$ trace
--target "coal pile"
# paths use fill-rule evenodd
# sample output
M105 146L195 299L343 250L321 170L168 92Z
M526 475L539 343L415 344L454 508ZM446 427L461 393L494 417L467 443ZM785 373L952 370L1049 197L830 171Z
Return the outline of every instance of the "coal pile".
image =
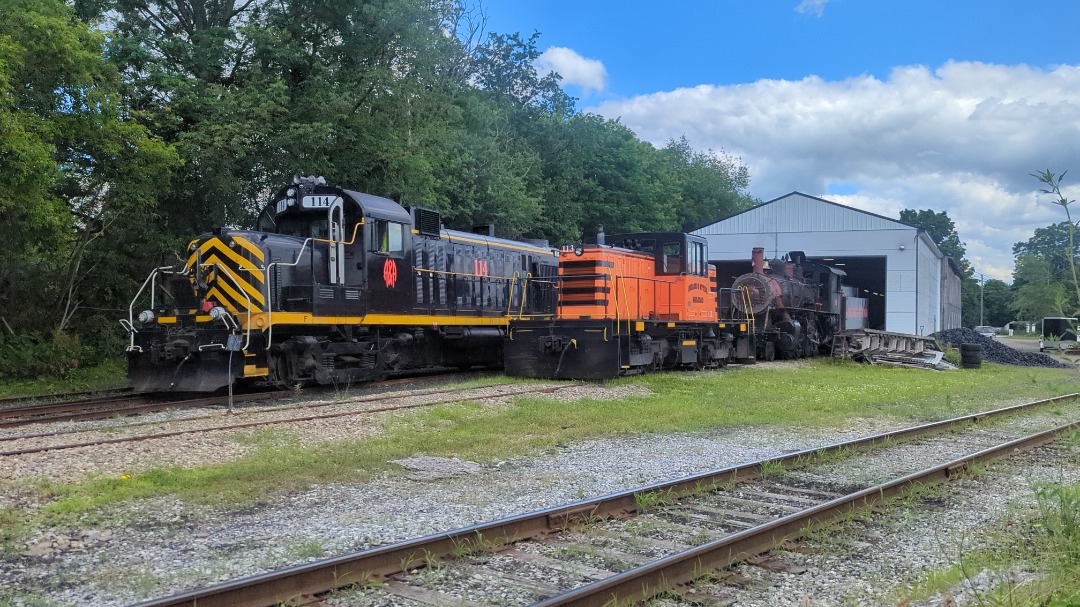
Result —
M1054 359L1046 354L1030 352L1022 352L1014 349L994 339L984 336L969 328L958 328L938 332L932 335L941 343L946 343L958 349L962 343L969 343L982 345L983 349L982 358L985 361L1016 366L1062 368L1073 368L1072 366Z

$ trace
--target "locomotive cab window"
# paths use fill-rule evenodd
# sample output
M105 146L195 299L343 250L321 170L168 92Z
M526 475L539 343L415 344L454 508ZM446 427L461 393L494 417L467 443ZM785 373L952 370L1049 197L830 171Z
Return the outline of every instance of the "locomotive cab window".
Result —
M663 243L662 258L663 265L662 272L669 274L678 274L684 271L681 244L679 241L667 241Z
M403 236L404 226L399 223L383 220L375 220L373 228L373 249L382 253L395 254L400 255L404 252Z
M698 276L708 276L707 269L708 265L706 257L705 244L698 242L687 242L688 255L687 264L687 273Z
M278 219L276 226L271 230L279 234L290 235L305 238L327 239L329 235L329 228L327 219L325 215L306 214L293 216Z

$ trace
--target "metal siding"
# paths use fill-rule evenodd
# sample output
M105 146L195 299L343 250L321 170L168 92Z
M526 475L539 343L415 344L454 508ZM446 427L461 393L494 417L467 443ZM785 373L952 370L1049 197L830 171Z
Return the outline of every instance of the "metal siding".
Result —
M944 330L961 327L961 279L952 269L947 258L942 258L941 263L941 279L942 323L940 327Z
M925 335L933 333L941 329L941 323L940 313L941 307L940 277L941 267L941 261L921 238L918 241L919 262L917 280L917 325L915 333Z

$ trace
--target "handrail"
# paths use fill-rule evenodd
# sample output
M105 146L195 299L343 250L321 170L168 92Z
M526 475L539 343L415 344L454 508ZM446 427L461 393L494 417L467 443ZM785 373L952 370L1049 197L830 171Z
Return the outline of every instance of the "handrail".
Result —
M272 262L265 265L264 270L267 278L263 283L265 289L266 301L267 326L266 333L267 339L266 350L271 346L273 335L273 312L274 308L273 295L270 288L271 282L270 278L272 269L277 266L292 267L299 265L308 247L309 243L320 242L331 244L351 245L355 243L360 227L366 224L365 218L361 218L354 226L351 240L346 242L310 237L305 239L296 258L293 262Z
M151 293L150 310L155 308L155 297L156 277L160 274L174 274L185 275L191 267L191 264L185 264L184 269L179 272L171 266L165 266L154 268L134 297L129 305L129 317L125 326L130 332L130 342L127 349L133 351L136 347L134 342L137 331L134 327L134 316L133 312L136 302L145 290L147 285L151 285ZM246 311L247 321L245 329L245 342L243 347L244 351L250 346L251 328L251 298L240 285L236 277L232 275L231 268L217 263L199 264L203 269L208 267L218 269L217 276L224 275L231 281L237 292L243 294L246 300ZM235 329L226 319L222 321L230 331ZM240 328L236 324L235 328Z
M133 350L135 347L135 334L137 331L134 327L134 322L135 318L133 312L136 302L146 288L149 283L151 286L150 296L151 294L150 308L154 309L155 293L154 285L156 276L161 271L173 270L171 266L162 266L152 270L129 304L129 316L125 328L129 330L130 340L128 350ZM124 325L122 319L120 324Z

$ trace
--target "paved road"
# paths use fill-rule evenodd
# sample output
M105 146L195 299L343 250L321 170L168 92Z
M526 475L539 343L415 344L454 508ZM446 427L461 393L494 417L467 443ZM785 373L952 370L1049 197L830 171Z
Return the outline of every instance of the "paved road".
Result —
M1012 338L999 336L994 338L1003 344L1022 352L1039 352L1039 340L1035 339L1017 338ZM1067 357L1061 354L1055 353L1051 349L1047 349L1044 353L1049 355L1058 360L1071 364L1076 364L1077 360L1076 356Z

